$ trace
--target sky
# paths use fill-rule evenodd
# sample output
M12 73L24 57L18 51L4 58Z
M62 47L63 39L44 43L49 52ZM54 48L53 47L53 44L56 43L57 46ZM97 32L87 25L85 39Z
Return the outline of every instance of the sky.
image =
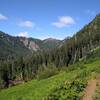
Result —
M100 13L100 0L0 0L0 30L9 34L13 36L20 36L31 37L40 39L44 40L42 39L50 38L63 39L69 36L71 36L77 32L87 24L91 21L93 20L98 13Z

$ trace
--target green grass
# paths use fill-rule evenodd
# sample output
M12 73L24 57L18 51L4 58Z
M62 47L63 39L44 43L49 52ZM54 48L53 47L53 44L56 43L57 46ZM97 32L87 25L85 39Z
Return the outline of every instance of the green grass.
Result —
M53 89L58 85L65 80L70 78L71 80L74 76L74 72L70 73L72 74L64 72L62 73L60 73L60 74L47 79L41 80L40 81L36 80L31 81L22 85L17 86L9 88L9 89L4 90L0 92L0 100L39 100L43 97L45 96L53 90L51 89Z
M100 100L100 83L98 87L97 85L97 89L93 97L93 100Z
M83 78L85 76L89 76L92 72L94 76L94 73L99 73L100 71L100 59L97 60L91 63L83 65L86 67L82 68L80 67L72 70L70 71L62 71L58 74L49 78L40 80L33 80L24 84L23 84L16 86L6 89L0 91L0 100L41 100L45 97L47 96L58 87L66 81L70 81L75 79L77 77L81 77Z

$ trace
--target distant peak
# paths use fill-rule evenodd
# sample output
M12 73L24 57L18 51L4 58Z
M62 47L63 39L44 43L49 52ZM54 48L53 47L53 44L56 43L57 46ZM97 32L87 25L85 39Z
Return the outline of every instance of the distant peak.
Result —
M46 38L48 39L44 39L47 40L56 40L53 38Z
M44 41L52 41L57 40L59 39L51 38L46 38L48 39L44 39Z

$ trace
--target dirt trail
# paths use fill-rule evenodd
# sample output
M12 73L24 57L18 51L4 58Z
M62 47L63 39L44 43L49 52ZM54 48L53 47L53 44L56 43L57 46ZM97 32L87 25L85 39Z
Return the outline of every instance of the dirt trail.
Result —
M97 76L96 79L93 79L88 82L88 86L86 87L85 92L83 99L84 100L93 100L93 96L95 92L96 88L97 81L98 82L100 82L100 76Z

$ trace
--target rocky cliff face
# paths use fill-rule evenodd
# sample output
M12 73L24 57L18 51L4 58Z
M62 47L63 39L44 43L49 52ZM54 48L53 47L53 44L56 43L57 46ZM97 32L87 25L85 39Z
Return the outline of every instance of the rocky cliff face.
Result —
M20 41L23 43L25 47L29 49L31 52L40 50L39 46L33 41L29 40L29 39L24 37L20 37Z
M23 37L19 37L20 41L24 44L24 46L30 50L31 52L40 50L44 50L56 48L59 44L60 46L61 41L59 40L58 40L51 38L46 39L42 41L43 40L33 39Z

